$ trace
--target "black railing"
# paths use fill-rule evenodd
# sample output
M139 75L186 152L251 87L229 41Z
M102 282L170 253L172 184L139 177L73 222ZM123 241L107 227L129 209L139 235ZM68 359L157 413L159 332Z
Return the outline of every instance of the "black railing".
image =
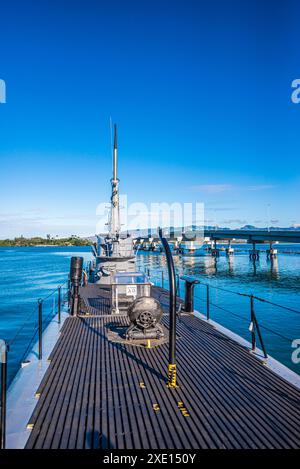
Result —
M201 281L199 277L187 276L191 280L193 279L197 280L197 291L201 286L205 288L204 296L199 297L195 291L194 296L195 299L203 302L203 308L199 312L203 313L208 321L211 319L212 312L212 308L218 309L224 312L228 315L235 317L248 324L247 328L250 333L251 349L255 351L258 341L265 359L268 355L262 333L263 330L276 336L292 344L293 339L263 324L259 323L255 309L255 302L259 302L263 304L267 304L293 313L300 314L300 311L297 310L248 293L239 292ZM212 298L211 289L245 298L249 298L249 307L247 308L249 312L247 317L241 315L212 301L211 296ZM165 278L166 272L163 270L149 270L150 280L156 285L164 288L165 284ZM179 274L176 274L177 282L176 281L177 296L180 296L179 282L178 281ZM180 276L182 281L185 276ZM186 293L184 297L186 304ZM188 310L192 309L190 306Z
M41 360L43 356L43 332L45 327L49 325L57 313L59 324L61 320L62 303L67 300L68 290L66 287L65 296L63 292L67 284L65 283L52 290L47 296L37 301L37 305L27 316L25 320L17 331L13 338L8 341L2 340L0 338L0 371L1 375L0 386L0 449L5 448L6 432L6 401L8 382L8 368L7 364L8 354L8 350L13 351L18 339L24 340L24 335L27 327L33 324L33 331L24 347L20 360L21 364L28 354L29 354L37 335L38 349L38 359ZM57 298L57 305L55 300L54 304L47 315L43 316L44 309L43 306L47 300L51 300Z

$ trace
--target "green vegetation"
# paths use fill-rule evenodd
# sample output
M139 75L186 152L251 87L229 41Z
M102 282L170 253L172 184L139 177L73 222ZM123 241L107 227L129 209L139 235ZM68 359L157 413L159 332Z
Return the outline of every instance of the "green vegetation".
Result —
M12 239L8 239L0 240L0 247L8 247L6 246L15 247L43 246L86 246L91 245L91 241L77 236L73 236L66 238L52 238L48 234L46 238L38 237L26 238L22 236Z

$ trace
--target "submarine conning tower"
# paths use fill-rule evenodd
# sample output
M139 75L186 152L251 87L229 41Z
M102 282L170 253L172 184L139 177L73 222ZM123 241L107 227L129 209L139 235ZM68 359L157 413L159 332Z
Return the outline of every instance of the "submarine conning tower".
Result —
M118 161L117 132L117 127L114 123L113 165L113 172L111 180L111 189L110 208L108 220L108 230L107 234L96 234L97 241L92 248L95 259L91 266L89 274L89 279L91 283L112 284L112 274L119 271L124 271L131 272L135 270L135 258L133 240L129 234L121 234L121 228L119 194Z

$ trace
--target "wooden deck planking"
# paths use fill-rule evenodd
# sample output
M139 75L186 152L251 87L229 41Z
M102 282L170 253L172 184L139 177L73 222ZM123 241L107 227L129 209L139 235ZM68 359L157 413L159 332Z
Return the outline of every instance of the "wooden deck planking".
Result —
M26 448L187 448L300 448L298 425L300 414L300 391L267 368L247 350L215 329L209 324L193 316L184 314L178 324L177 358L179 388L171 390L166 387L168 344L151 349L107 341L107 325L113 318L107 315L100 302L99 313L84 317L68 318L60 338L53 352L50 366L39 388L41 395L30 421L34 425ZM165 308L167 297L162 289L153 289L153 293L163 301ZM127 325L126 315L113 320ZM187 410L188 416L184 416L179 407L180 401ZM88 294L95 299L95 289L90 289ZM164 324L168 326L168 317L164 315Z

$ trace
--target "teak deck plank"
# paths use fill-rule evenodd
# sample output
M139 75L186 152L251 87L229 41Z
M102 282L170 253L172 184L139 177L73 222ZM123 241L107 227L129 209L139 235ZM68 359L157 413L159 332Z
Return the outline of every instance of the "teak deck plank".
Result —
M166 387L168 343L152 349L108 341L106 325L113 321L121 325L128 325L126 314L117 317L108 316L109 292L93 285L80 289L81 296L84 300L86 316L67 319L59 339L52 353L50 366L38 390L41 394L30 421L33 426L26 448L139 448L150 449L163 448L299 448L300 390L269 369L249 351L217 330L210 324L192 315L183 314L178 324L177 356L179 388L171 389ZM166 290L154 287L151 293L161 301L166 313L168 309L168 298ZM90 298L97 300L98 309L90 304ZM168 315L164 314L163 322L168 328ZM185 417L182 407L188 411Z

